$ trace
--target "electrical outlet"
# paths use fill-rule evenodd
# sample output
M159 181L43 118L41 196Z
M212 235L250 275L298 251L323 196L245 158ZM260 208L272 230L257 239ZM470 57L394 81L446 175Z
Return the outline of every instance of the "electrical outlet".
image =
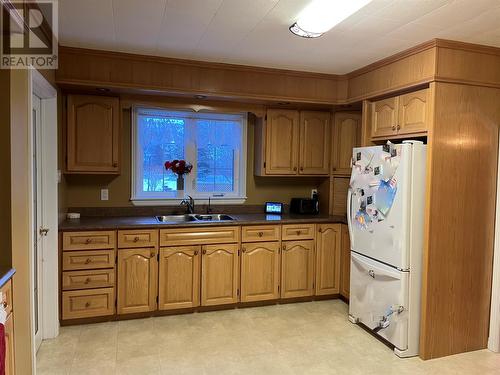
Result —
M108 201L109 199L109 190L107 189L101 189L100 195L101 197L101 201Z
M312 199L315 195L319 194L318 193L317 189L312 189L311 192L311 197Z

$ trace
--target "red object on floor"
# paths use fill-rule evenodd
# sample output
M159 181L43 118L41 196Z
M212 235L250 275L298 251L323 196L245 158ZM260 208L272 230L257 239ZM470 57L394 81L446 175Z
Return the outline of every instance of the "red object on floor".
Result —
M6 352L5 331L5 325L0 323L0 375L5 375L5 370Z

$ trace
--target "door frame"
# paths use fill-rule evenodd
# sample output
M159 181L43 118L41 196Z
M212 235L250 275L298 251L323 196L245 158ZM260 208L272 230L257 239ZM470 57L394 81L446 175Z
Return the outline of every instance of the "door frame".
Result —
M45 242L42 248L42 292L41 307L42 317L40 324L42 339L58 337L59 331L58 265L58 204L57 185L58 181L57 138L57 91L37 69L31 69L32 93L41 99L41 144L44 151L41 155L42 177L42 199L44 203L44 210L42 214L42 222L44 226L50 229L45 238Z
M499 149L499 153L497 175L497 184L496 207L495 230L493 267L491 305L490 309L490 322L488 344L488 349L495 352L500 352L500 146Z

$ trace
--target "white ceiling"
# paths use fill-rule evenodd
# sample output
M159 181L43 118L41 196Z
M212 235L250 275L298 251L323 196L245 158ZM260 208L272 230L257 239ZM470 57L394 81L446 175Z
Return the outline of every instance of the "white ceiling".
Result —
M340 74L348 72L433 38L449 39L496 46L500 47L500 0L375 0L318 39L303 39L291 34L288 28L310 0L59 0L59 37L61 45L210 61Z

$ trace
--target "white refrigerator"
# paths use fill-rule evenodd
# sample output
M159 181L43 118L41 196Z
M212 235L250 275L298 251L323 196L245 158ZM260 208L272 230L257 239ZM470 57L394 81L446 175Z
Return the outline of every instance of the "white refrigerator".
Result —
M395 355L406 357L418 355L420 320L420 308L424 205L425 201L426 157L426 145L418 141L403 141L403 144L391 144L353 149L353 165L348 194L347 215L351 247L351 269L349 319L354 323L361 323L394 346Z

